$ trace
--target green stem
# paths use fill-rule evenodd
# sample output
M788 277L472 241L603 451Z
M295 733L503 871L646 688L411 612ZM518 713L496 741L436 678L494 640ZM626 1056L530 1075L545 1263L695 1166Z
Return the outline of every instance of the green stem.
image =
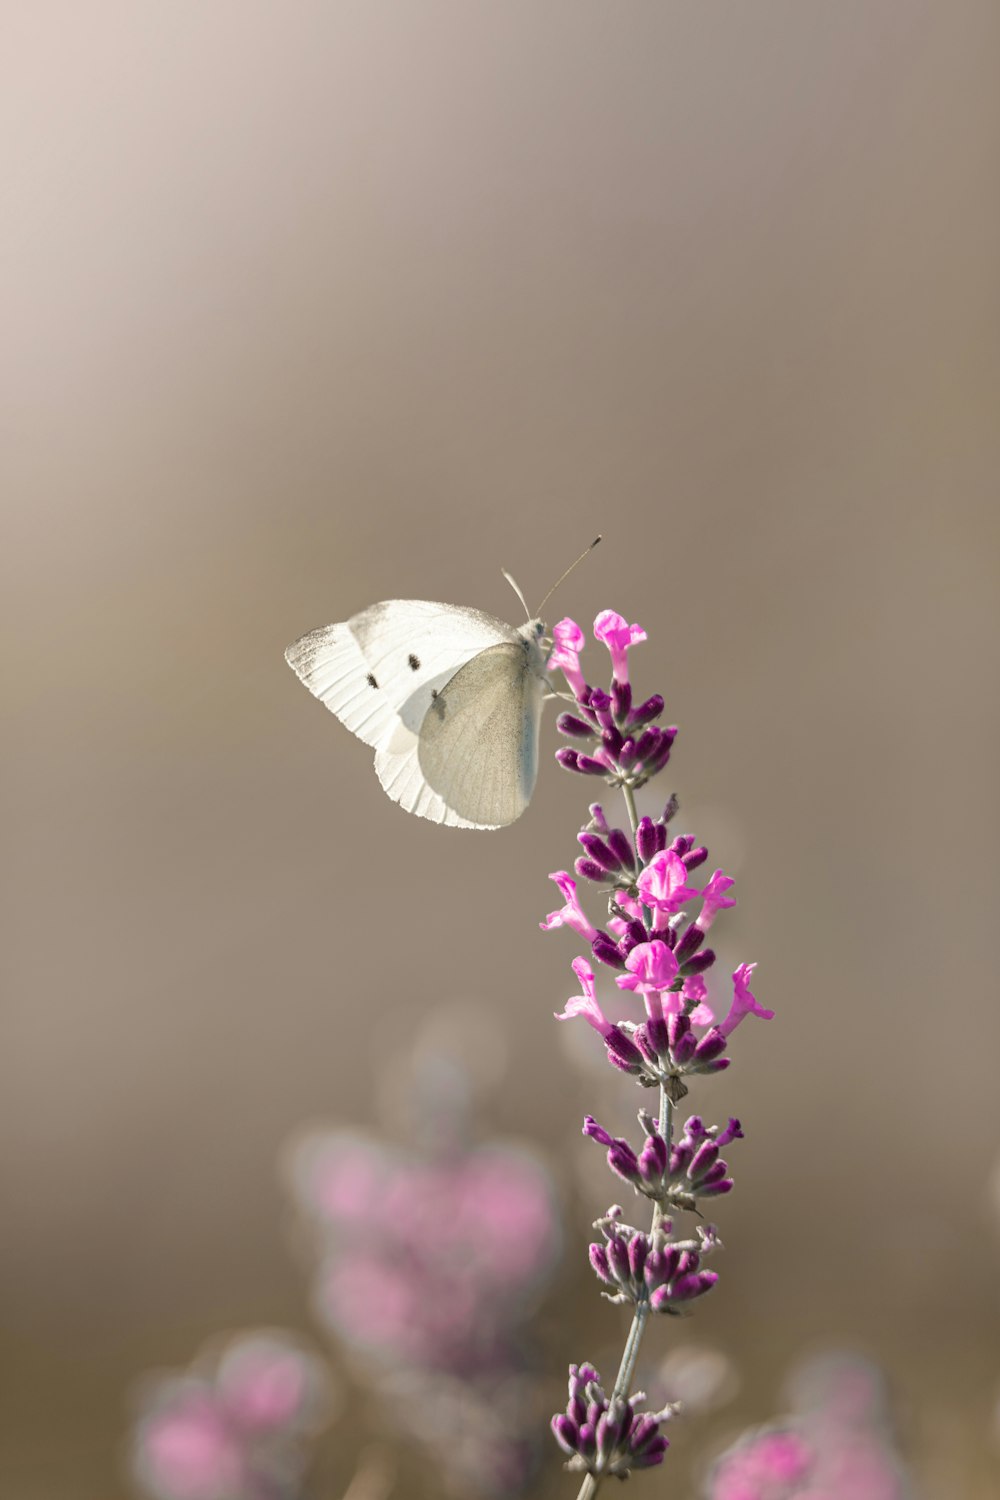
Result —
M626 783L622 787L634 840L637 832L638 822L639 821L632 787Z
M611 1399L627 1400L630 1392L643 1336L650 1311L648 1302L644 1301L636 1307L623 1352ZM659 1131L666 1143L668 1158L671 1150L673 1106L665 1084L661 1082L659 1094ZM598 1493L604 1474L586 1474L576 1500L592 1500ZM627 784L623 784L622 789L626 804L634 842L638 825L638 818L633 789ZM663 1216L662 1207L656 1203L653 1210L651 1234L655 1233Z

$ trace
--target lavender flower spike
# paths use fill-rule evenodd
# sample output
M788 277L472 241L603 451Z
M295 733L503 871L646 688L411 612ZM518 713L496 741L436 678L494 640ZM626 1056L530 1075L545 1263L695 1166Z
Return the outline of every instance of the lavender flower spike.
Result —
M657 1113L638 1113L645 1139L638 1150L587 1115L583 1133L605 1147L609 1169L652 1206L649 1230L627 1225L616 1207L595 1224L603 1238L589 1246L590 1263L609 1300L632 1306L632 1323L613 1388L606 1396L593 1365L571 1366L567 1411L552 1418L552 1431L572 1470L585 1474L578 1500L592 1500L605 1477L661 1463L668 1444L660 1426L670 1412L640 1414L631 1388L644 1331L654 1314L681 1315L717 1284L717 1274L701 1263L720 1244L714 1229L697 1225L693 1236L674 1226L677 1214L700 1213L700 1200L727 1195L735 1184L722 1150L744 1134L738 1120L711 1127L694 1113L675 1134L674 1109L696 1077L715 1076L729 1067L728 1043L745 1016L773 1017L749 989L754 965L737 966L728 1012L717 1002L710 979L716 955L704 942L718 915L733 906L732 879L717 868L702 889L690 883L692 874L709 856L692 834L667 832L680 806L672 794L659 817L638 814L635 794L667 766L677 729L659 724L664 698L654 693L634 707L627 651L647 636L642 627L607 609L597 616L593 634L610 650L612 674L609 690L586 683L579 665L584 632L569 618L557 625L549 667L562 671L579 711L563 716L558 727L574 743L555 752L565 768L601 778L622 793L631 833L615 828L601 803L591 804L591 820L578 837L583 853L574 861L577 875L599 887L609 908L603 926L584 912L574 880L563 871L555 876L566 903L541 926L569 928L588 944L593 959L617 972L611 995L633 1012L606 1011L597 998L595 974L583 956L572 961L583 992L569 1000L558 1019L582 1016L601 1037L612 1065L658 1095ZM641 998L646 1017L634 1020L635 997Z

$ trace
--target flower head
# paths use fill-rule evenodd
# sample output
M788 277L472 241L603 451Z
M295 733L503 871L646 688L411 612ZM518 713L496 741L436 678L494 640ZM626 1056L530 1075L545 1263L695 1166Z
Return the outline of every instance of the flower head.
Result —
M743 964L733 973L733 997L726 1020L717 1024L704 976L718 957L705 939L719 913L734 906L733 879L717 868L701 890L690 882L710 852L690 834L670 835L679 802L672 794L659 818L638 815L635 795L667 766L677 730L660 722L665 702L659 693L634 702L627 652L647 637L643 628L606 609L594 621L594 635L610 652L612 679L607 688L586 683L578 665L584 635L571 619L556 625L550 665L561 667L578 700L573 712L561 714L557 729L572 742L555 752L560 765L624 791L631 832L614 827L602 804L592 804L590 821L577 836L582 852L575 861L575 875L599 888L608 910L600 928L584 913L574 880L564 870L553 876L566 902L541 925L570 927L589 943L592 958L614 971L618 988L641 995L647 1015L639 1022L609 1022L596 998L594 972L582 957L572 963L583 992L568 1000L559 1020L581 1015L602 1037L611 1063L646 1089L659 1089L659 1114L639 1113L646 1139L638 1149L587 1115L583 1132L605 1147L609 1169L655 1207L649 1232L623 1224L617 1205L597 1225L605 1239L590 1246L590 1262L609 1300L676 1317L716 1285L717 1275L701 1265L702 1257L720 1243L713 1227L699 1227L693 1240L680 1238L671 1217L677 1211L698 1213L700 1200L725 1196L734 1186L722 1150L743 1133L736 1118L719 1129L692 1115L678 1133L670 1105L679 1103L695 1076L708 1077L728 1069L727 1039L746 1014L771 1017L749 989L754 966ZM553 1432L572 1469L624 1478L630 1469L661 1462L667 1439L658 1431L663 1414L639 1416L627 1391L608 1400L591 1365L571 1366L568 1410L552 1419ZM744 1491L738 1500L766 1500L762 1493Z

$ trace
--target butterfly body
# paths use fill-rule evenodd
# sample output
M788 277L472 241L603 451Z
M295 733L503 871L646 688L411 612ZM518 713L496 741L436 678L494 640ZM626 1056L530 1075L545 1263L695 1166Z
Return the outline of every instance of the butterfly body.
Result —
M450 826L497 829L514 821L528 805L537 772L539 723L547 689L545 625L537 619L517 628L479 610L422 600L395 600L376 603L348 620L310 632L287 649L285 658L305 685L358 737L375 749L375 771L389 796L410 812Z

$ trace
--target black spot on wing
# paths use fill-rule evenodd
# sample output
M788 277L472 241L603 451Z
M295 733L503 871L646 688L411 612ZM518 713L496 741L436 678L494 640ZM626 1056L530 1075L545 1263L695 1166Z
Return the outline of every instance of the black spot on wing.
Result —
M409 667L415 672L419 670L421 664L419 658L414 653L410 653L407 658Z
M439 719L443 721L446 711L446 702L440 695L438 689L434 688L431 693L432 699L432 704Z
M373 689L377 689L378 687L377 679L373 673L367 673L366 680Z

